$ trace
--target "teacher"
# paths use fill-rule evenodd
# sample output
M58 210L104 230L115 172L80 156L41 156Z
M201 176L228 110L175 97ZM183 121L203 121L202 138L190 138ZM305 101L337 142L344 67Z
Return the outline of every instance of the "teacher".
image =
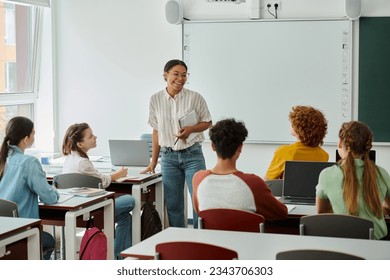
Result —
M149 117L148 124L153 128L152 137L152 159L150 165L143 172L154 172L161 151L161 168L165 202L168 214L169 225L175 227L185 227L184 212L184 191L185 181L187 182L188 190L192 198L192 180L193 176L197 171L206 169L201 143L205 140L203 132L211 126L211 116L209 112L207 104L202 96L196 92L183 87L186 82L188 77L187 66L183 61L175 59L167 62L164 68L164 78L166 82L166 88L152 95L149 106ZM197 213L193 211L194 228L197 228ZM178 120L184 120L186 124L181 127Z

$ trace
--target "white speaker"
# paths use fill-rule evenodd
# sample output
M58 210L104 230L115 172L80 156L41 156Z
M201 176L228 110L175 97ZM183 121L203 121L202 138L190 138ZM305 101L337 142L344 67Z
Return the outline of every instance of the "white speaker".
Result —
M183 7L181 1L182 0L170 0L166 3L165 10L166 20L171 24L180 24L183 20Z
M362 12L361 7L361 0L345 0L345 13L348 18L353 20L354 19L358 19L361 15Z

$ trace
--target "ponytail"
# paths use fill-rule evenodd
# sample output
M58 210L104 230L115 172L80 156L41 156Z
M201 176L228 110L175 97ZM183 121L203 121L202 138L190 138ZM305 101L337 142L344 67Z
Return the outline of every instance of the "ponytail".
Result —
M6 162L9 150L8 142L9 140L7 135L4 139L0 149L0 180L1 180L4 174Z
M0 181L4 174L7 159L9 151L9 145L13 145L17 146L26 136L30 136L34 128L33 122L29 118L18 116L13 118L8 122L5 130L6 136L4 137L0 152Z

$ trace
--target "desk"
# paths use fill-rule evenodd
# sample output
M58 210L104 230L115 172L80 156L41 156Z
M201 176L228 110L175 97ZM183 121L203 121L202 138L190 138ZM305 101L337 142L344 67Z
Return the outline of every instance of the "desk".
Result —
M8 217L0 217L0 260L9 259L15 260L18 259L41 260L41 243L40 239L41 227L41 220L39 219L18 218ZM27 239L27 245L23 240Z
M107 237L107 259L113 259L114 255L114 192L108 192L102 195L90 197L74 197L60 204L50 205L46 205L40 204L39 206L40 216L43 221L41 223L50 224L57 221L64 222L65 228L65 259L70 260L78 259L77 251L79 250L76 243L76 227L77 218L82 216L84 220L88 220L90 212L99 209L103 209L103 213L104 225L103 223L104 232Z
M159 173L142 175L137 179L128 180L120 183L118 182L112 182L107 188L108 191L112 191L118 193L122 193L131 194L135 200L135 206L132 212L132 244L135 244L141 241L141 211L142 201L141 197L143 192L147 192L150 187L154 186L155 192L155 206L160 216L161 221L164 221L164 194L163 190L162 177L160 171ZM47 174L47 177L49 181L56 175L62 174L62 165L59 160L56 164L48 165L43 165L43 168ZM111 163L106 161L104 162L93 162L94 166L98 169L99 172L108 174L112 172ZM134 172L130 175L135 175L145 168L138 167L129 167L129 173Z
M374 260L381 259L390 260L390 242L385 241L341 238L291 235L227 231L181 228L170 227L143 241L123 251L121 255L125 257L130 257L142 259L153 259L154 257L156 244L164 242L177 241L187 241L208 243L228 248L237 251L239 260L275 260L276 254L281 251L299 249L311 249L330 250L347 253Z

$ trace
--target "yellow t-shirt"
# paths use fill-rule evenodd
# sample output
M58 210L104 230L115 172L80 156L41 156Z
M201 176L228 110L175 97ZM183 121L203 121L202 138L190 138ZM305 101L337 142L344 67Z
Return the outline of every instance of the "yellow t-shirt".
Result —
M320 147L310 147L306 146L300 142L295 143L290 145L283 145L277 148L275 152L272 160L266 173L267 179L280 179L284 177L284 173L285 161L293 160L310 161L318 161L327 162L329 158L328 154L325 150Z

